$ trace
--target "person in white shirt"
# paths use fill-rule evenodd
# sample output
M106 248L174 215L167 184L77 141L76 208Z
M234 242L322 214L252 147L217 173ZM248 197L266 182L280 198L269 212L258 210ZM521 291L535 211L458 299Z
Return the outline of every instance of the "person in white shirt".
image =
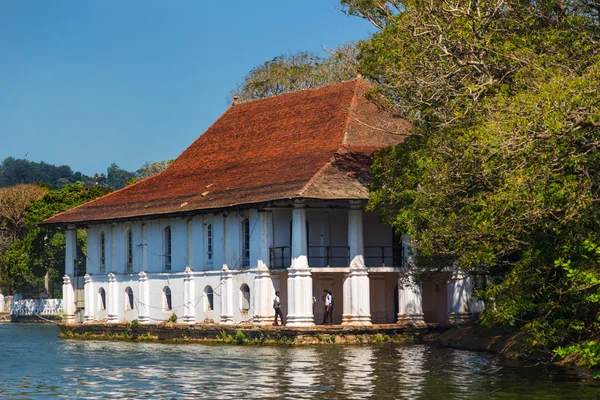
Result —
M324 302L324 306L323 325L327 324L329 319L329 324L332 324L332 297L331 292L330 292L326 289L324 289L322 298Z
M278 316L280 317L282 326L285 326L285 322L284 317L281 310L280 292L276 290L275 297L273 303L273 307L275 311L275 315L274 326L278 326Z

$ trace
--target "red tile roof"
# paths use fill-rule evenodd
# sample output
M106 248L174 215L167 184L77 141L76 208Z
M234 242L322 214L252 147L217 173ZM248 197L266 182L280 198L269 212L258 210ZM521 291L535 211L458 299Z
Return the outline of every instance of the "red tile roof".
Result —
M212 126L191 145L162 173L93 201L47 219L43 224L81 224L112 220L165 216L203 210L213 210L293 198L344 199L364 199L368 197L365 179L370 155L374 150L400 142L405 136L388 133L378 127L383 123L392 124L405 134L410 125L381 112L363 96L368 84L359 79L317 89L301 91L235 105L227 110Z

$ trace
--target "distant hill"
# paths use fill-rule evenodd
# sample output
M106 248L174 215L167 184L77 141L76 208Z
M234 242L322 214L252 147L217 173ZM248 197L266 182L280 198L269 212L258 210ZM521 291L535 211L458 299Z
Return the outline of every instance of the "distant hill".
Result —
M146 162L139 170L132 172L121 169L117 164L113 163L107 168L106 173L97 173L90 177L80 172L74 172L70 166L66 165L57 166L43 162L36 162L8 157L0 163L0 188L13 186L19 184L43 183L54 189L59 189L73 183L81 183L85 185L102 185L114 189L119 189L127 185L162 171L172 160L156 162Z

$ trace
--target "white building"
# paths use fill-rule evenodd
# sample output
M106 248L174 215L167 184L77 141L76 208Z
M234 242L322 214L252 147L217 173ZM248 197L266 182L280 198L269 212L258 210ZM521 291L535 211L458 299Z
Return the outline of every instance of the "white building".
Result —
M77 310L75 280L76 229L87 229L87 256L84 292L84 321L158 323L176 314L179 322L197 322L273 324L273 293L279 289L289 326L308 326L323 321L322 290L334 292L334 324L453 322L469 318L469 278L441 276L422 285L406 286L404 263L409 250L387 225L381 223L377 215L364 210L368 198L369 164L372 151L400 142L409 125L380 111L363 96L366 85L361 79L327 87L298 92L232 106L162 173L46 220L43 224L64 227L67 239L66 272L63 289L64 307L68 321L74 321ZM391 133L379 127L388 126Z

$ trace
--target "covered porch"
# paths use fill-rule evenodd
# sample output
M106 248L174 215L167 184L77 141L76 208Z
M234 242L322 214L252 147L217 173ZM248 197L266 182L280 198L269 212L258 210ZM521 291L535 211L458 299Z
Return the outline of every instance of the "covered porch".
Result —
M443 274L423 283L415 283L408 274L407 263L410 252L407 238L396 235L391 227L380 222L376 214L364 211L364 201L310 203L305 201L295 201L291 209L273 209L273 239L269 251L269 272L276 277L273 284L286 300L283 306L290 326L310 326L324 323L324 311L323 290L331 291L334 297L333 324L352 325L388 324L421 325L428 323L455 323L470 318L470 281L468 277Z

